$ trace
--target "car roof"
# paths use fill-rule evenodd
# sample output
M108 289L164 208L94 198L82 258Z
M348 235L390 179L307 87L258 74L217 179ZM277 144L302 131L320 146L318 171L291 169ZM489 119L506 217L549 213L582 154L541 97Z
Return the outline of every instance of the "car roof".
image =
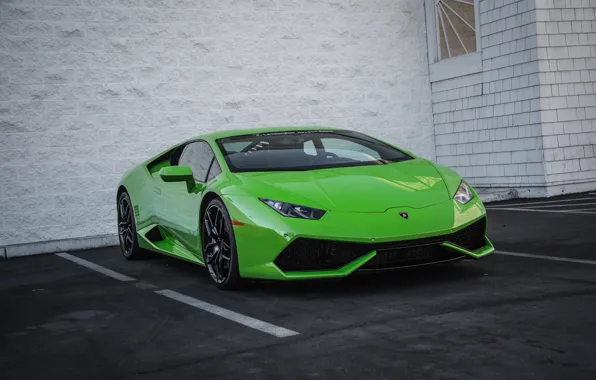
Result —
M311 130L315 131L326 130L339 130L338 128L334 128L315 126L308 127L275 127L253 128L239 129L219 131L206 134L195 137L198 138L202 138L215 140L217 139L237 136L257 134L264 133L281 132L302 131L307 131Z

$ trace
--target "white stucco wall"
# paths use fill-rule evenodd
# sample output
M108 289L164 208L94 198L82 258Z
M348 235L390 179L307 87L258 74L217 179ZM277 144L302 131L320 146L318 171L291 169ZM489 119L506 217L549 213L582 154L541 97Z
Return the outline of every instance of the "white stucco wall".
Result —
M222 129L275 125L320 125L351 128L378 136L428 158L435 158L423 2L416 0L68 0L0 1L0 226L0 245L17 254L63 249L69 244L49 243L42 246L18 249L13 245L100 236L92 244L106 244L116 233L114 203L116 185L121 174L128 168L173 143L204 132Z

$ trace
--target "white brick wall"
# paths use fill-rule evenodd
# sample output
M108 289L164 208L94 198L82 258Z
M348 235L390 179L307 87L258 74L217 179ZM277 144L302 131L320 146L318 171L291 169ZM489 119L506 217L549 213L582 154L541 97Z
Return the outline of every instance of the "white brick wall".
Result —
M596 2L589 0L483 0L479 1L482 72L432 83L432 88L437 160L460 171L477 187L529 189L528 195L553 195L563 192L596 189L596 84Z
M0 216L0 246L115 233L114 192L118 179L125 169L176 141L212 130L270 125L321 125L352 128L384 138L427 158L435 158L423 4L420 0L353 0L349 1L295 0L17 0L0 2Z
M483 0L479 2L482 72L432 83L433 106L436 140L436 150L438 162L449 166L461 173L474 185L480 187L527 187L544 186L544 178L540 112L540 82L537 55L536 28L533 3L527 0L517 1Z
M544 143L546 183L563 191L565 187L557 186L596 181L596 161L594 154L596 143L596 31L595 2L566 0L537 1L537 16L537 29L543 32L538 37L538 49L544 52L540 57L539 63L541 70L540 89Z

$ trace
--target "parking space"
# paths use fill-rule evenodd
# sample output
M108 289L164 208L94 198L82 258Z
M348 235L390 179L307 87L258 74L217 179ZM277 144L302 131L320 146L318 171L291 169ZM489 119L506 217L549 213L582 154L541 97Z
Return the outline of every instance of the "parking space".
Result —
M117 247L9 260L0 263L0 374L6 379L127 379L243 378L258 379L348 378L527 379L595 379L596 295L595 211L585 214L517 211L531 207L548 210L544 205L567 205L560 211L569 211L571 203L590 203L590 193L558 200L512 201L489 205L489 236L499 252L481 261L466 261L456 266L355 276L339 281L289 283L253 282L241 291L221 292L210 285L204 268L162 256L139 262L128 262L122 258Z
M54 256L41 256L28 259L10 260L1 264L0 307L0 332L1 338L0 372L2 379L57 379L61 378L84 379L108 379L116 376L131 376L138 372L157 369L163 365L171 366L237 350L246 349L256 344L270 344L274 338L219 318L204 319L200 313L189 312L186 305L152 294L150 287L140 288L131 283L121 282Z
M596 193L584 193L575 195L536 200L513 200L504 202L492 203L486 206L489 214L490 238L498 243L497 249L503 251L569 258L576 260L596 260L594 252L591 246L595 240L594 234L596 230Z

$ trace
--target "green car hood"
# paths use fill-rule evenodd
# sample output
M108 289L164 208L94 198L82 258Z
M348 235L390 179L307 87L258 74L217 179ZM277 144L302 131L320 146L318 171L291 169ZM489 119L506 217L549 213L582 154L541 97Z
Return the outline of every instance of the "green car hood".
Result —
M236 178L241 182L244 189L249 195L329 210L344 212L383 212L389 208L403 206L421 208L445 201L450 198L442 177L431 162L419 158L392 164L337 168L303 171L235 173Z

